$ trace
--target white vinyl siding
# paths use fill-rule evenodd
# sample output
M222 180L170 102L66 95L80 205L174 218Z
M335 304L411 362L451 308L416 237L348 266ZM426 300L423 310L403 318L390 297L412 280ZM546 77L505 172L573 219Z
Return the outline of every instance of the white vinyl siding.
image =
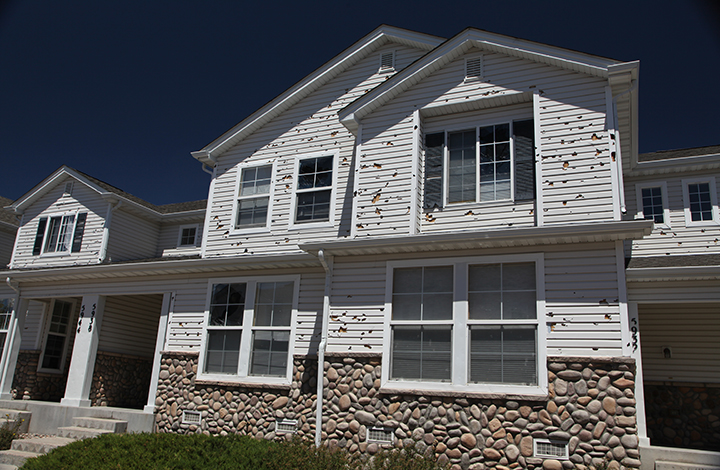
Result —
M152 357L154 353L163 296L161 294L148 295L108 296L106 300L101 327L99 335L98 350L141 357Z
M200 253L200 249L202 237L203 220L197 220L196 242L195 246L188 246L178 247L178 234L181 227L187 224L187 222L179 223L164 223L160 225L157 245L157 250L154 256L183 256Z
M156 255L158 237L160 233L160 224L142 219L119 208L112 215L108 248L108 258L112 261L120 261L152 258Z
M26 314L24 328L22 332L22 339L20 347L21 350L40 350L40 337L43 327L44 314L48 303L44 302L36 301L31 300L28 305L28 309Z
M4 268L10 262L13 248L16 236L16 232L13 230L6 230L0 226L0 268Z

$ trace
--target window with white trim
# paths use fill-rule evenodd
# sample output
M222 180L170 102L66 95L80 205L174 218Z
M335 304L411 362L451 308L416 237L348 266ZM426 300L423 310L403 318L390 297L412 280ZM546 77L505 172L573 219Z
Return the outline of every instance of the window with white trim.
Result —
M233 376L241 378L261 378L256 381L275 379L288 380L292 365L291 358L293 320L297 306L297 289L298 279L294 277L262 278L222 280L212 282L209 287L207 318L204 339L204 347L200 365L202 375L222 377Z
M638 184L636 186L638 213L638 217L647 220L653 220L655 223L664 227L670 227L670 220L669 207L667 197L667 187L665 182L648 183Z
M60 215L55 215L39 218L33 251L33 255L48 254L61 254L81 251L81 247L85 225L87 217L87 213L77 213L73 212Z
M331 221L331 217L333 189L334 154L301 158L298 160L295 193L295 207L294 222L298 224L312 222L326 222Z
M198 227L196 223L192 225L184 225L180 227L179 232L178 247L183 247L196 246L197 241L197 237Z
M59 300L55 299L51 302L50 311L51 313L47 321L46 332L44 339L38 370L59 372L63 369L67 352L68 340L68 335L71 328L71 322L74 310L74 303L69 301Z
M14 306L14 299L10 298L0 298L0 356L4 349L5 344L11 319Z
M711 177L708 178L696 178L683 180L684 212L687 226L709 225L720 224L720 211L718 207L715 178Z
M272 165L261 165L263 166L245 167L241 169L237 202L237 214L235 227L239 229L267 226L269 218L271 189Z
M535 198L534 121L529 119L476 127L457 131L446 131L426 134L425 141L424 209L430 209L456 203L470 203L507 200L530 200Z
M530 387L539 391L548 384L544 376L544 331L539 328L544 297L542 274L542 255L515 255L503 257L481 257L458 260L411 261L388 261L388 295L386 299L386 337L388 341L384 355L389 362L383 369L383 383L388 386L408 386L435 389L452 385L453 389L476 390L519 390Z

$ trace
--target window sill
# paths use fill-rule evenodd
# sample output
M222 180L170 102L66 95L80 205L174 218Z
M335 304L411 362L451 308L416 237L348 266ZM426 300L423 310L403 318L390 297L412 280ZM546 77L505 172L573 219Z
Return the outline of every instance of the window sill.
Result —
M686 219L685 226L688 228L701 228L705 227L714 228L720 225L720 221L716 220L704 221L698 221L694 222Z
M494 399L543 402L548 400L550 396L547 391L539 387L517 387L513 390L493 392L481 390L471 386L463 387L455 387L449 384L444 383L443 389L436 389L433 387L428 387L426 383L420 384L417 387L407 388L412 386L408 383L390 383L382 386L377 392L384 395L420 395L432 397L466 398L479 399ZM517 390L521 388L525 390Z
M71 252L56 252L52 253L41 253L38 257L45 258L54 258L67 257L71 256Z
M275 379L271 378L266 378L262 381L256 381L246 378L234 380L228 377L206 376L198 376L195 380L196 385L226 386L248 388L262 389L291 390L291 384L284 378Z

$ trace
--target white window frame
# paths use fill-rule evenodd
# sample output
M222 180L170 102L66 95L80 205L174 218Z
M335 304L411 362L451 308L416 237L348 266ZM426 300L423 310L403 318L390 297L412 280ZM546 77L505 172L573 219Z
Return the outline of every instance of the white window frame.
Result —
M244 163L237 166L237 171L233 204L233 216L231 234L259 233L268 232L271 230L272 209L275 191L276 165L275 161L271 162L263 161L265 162L252 161L254 162ZM237 226L237 220L239 208L239 200L244 199L252 199L263 196L256 195L248 196L240 196L243 170L265 166L271 166L270 187L268 195L268 206L267 219L265 225L250 227L241 227Z
M198 365L198 379L210 381L257 384L276 384L289 385L292 379L293 363L300 281L300 275L291 275L287 276L220 278L209 279L208 284L201 342L201 347ZM210 318L210 308L213 286L225 283L246 283L246 288L245 309L244 309L242 326L232 327L218 327L218 329L225 328L242 329L239 355L238 374L210 373L205 372L205 364L207 351L208 329ZM261 376L249 375L251 353L252 332L257 329L262 330L289 330L288 357L285 377ZM254 307L257 284L271 282L293 282L292 312L289 327L254 327Z
M77 210L71 211L47 214L42 214L41 217L47 219L43 237L40 256L45 257L58 257L71 255L75 230L77 223L79 211ZM70 237L68 249L64 251L54 251L50 252L46 251L46 247L47 243L52 219L54 218L61 217L61 224L62 222L62 218L68 217L73 215L73 221L69 231Z
M545 315L544 260L542 252L529 254L485 256L404 261L388 261L386 267L386 282L383 355L383 363L381 381L381 388L401 390L413 389L432 391L448 391L486 393L500 393L534 395L546 395L548 389ZM536 286L536 318L532 320L515 320L493 321L493 323L532 325L537 326L537 385L530 386L490 383L469 383L470 332L469 325L480 322L475 320L468 320L468 266L481 264L512 263L535 262ZM452 346L451 382L439 382L390 379L390 372L392 325L400 323L392 320L393 274L395 268L414 267L449 266L454 266L454 292L452 330ZM423 322L423 324L431 324L434 322ZM447 323L443 321L434 323Z
M697 177L699 178L683 179L682 184L684 207L685 223L687 227L696 227L720 225L720 209L718 206L717 189L715 177ZM690 206L688 184L697 184L699 183L708 183L709 187L712 207L712 220L702 221L693 221Z
M189 224L185 225L181 225L179 228L178 235L177 248L192 248L197 246L199 230L199 224ZM195 231L194 241L190 244L182 244L183 232L185 229L189 229L194 227Z
M635 186L636 191L637 213L637 219L644 219L644 208L642 194L642 189L660 187L663 207L663 216L664 222L660 224L655 223L656 227L668 229L671 228L671 223L668 199L667 183L663 181L661 182L653 182L637 183Z
M294 163L292 186L292 196L290 209L289 226L290 229L323 228L332 228L335 224L335 212L337 191L339 151L335 150L334 151L318 152L300 155L296 156ZM299 167L302 160L314 158L324 157L327 156L333 156L332 178L332 182L329 187L331 192L330 196L329 219L324 221L296 221L297 203L297 198L299 193L318 191L325 190L315 188L300 190L297 189L299 178Z
M76 325L75 321L76 303L75 299L66 299L60 298L58 299L52 299L50 303L46 304L47 306L46 314L43 323L43 330L41 341L41 353L38 362L38 372L58 374L56 373L63 373L67 358L70 339L74 338ZM48 335L57 333L51 333L50 330L54 308L57 301L65 302L70 304L70 315L68 321L68 329L65 335L65 339L62 353L60 367L56 369L43 368L43 364L46 350Z

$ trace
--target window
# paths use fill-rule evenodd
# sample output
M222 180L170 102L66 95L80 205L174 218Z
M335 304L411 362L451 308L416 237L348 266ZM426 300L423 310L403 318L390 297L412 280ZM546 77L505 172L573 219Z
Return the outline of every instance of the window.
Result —
M424 209L430 209L456 203L470 203L505 200L530 200L535 198L535 176L533 120L522 120L449 132L430 133L425 136L425 176Z
M637 200L638 208L638 217L648 220L653 220L655 223L664 227L670 227L670 220L669 207L667 199L667 189L665 181L658 183L648 183L636 185Z
M238 192L236 228L240 228L263 227L267 226L270 203L272 165L259 166L242 168Z
M204 376L214 376L224 380L232 376L258 381L288 380L291 369L292 326L297 300L297 278L277 278L273 279L244 279L210 283L207 323L201 369Z
M72 302L57 300L52 301L51 313L47 327L47 332L40 362L39 370L54 371L61 371L64 365L67 346L67 339L74 307Z
M180 227L178 245L179 247L196 246L198 226L196 225L186 225Z
M38 226L33 251L33 255L56 253L62 254L70 252L79 252L81 249L83 234L87 216L87 212L78 214L73 213L48 217L41 217L38 222Z
M544 373L544 332L539 328L543 301L542 255L516 255L505 257L482 257L459 260L388 262L388 284L386 336L389 340L383 355L389 359L389 367L383 367L383 385L391 387L408 387L407 382L423 382L422 387L430 389L485 390L515 390L527 392L529 387L539 392L548 385Z
M14 306L14 299L10 298L0 298L0 355L2 354L7 336L11 318Z
M718 209L718 204L716 190L716 185L714 177L702 178L683 180L683 193L685 206L684 210L685 214L686 226L699 225L720 224L720 213Z
M303 158L298 161L297 182L295 200L295 223L320 222L326 222L331 221L334 156L330 155L308 158Z

